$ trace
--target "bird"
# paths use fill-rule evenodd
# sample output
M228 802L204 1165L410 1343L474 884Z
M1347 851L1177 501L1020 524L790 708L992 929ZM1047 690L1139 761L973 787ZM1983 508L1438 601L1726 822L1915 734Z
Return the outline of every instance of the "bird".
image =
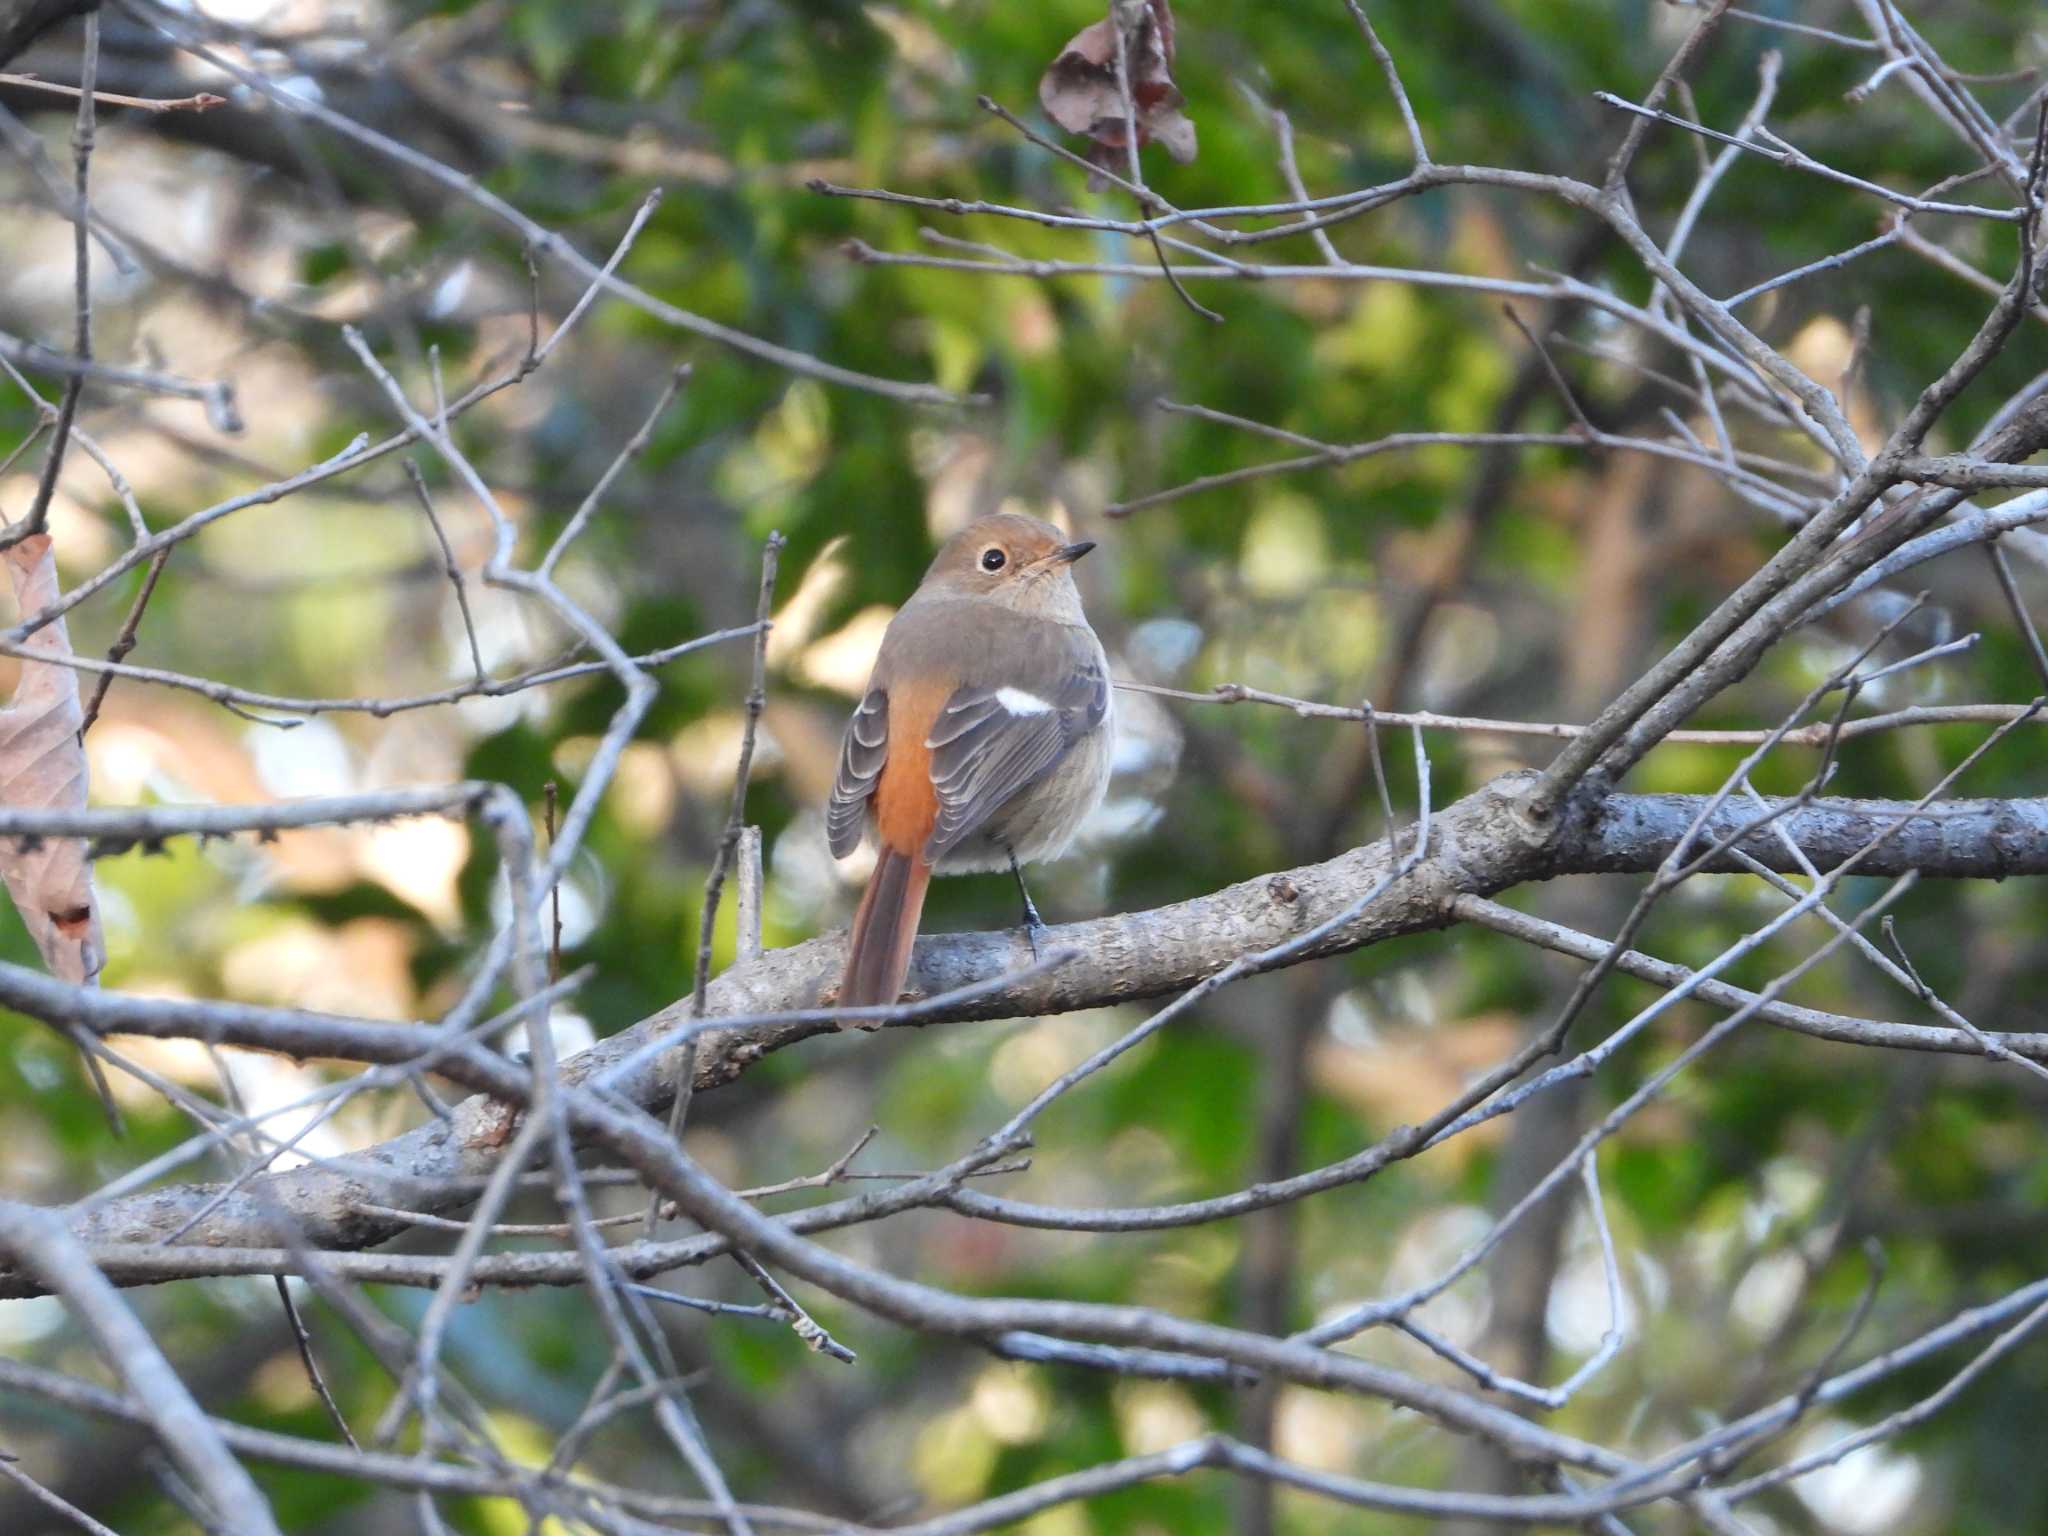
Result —
M917 589L886 628L866 689L847 724L826 816L827 841L835 858L845 858L871 838L877 858L852 922L837 1006L893 1005L901 997L930 879L938 874L1011 870L1023 902L1023 922L1035 956L1044 924L1023 882L1020 864L1058 857L1101 799L1110 777L1113 723L1107 659L1083 609L1072 566L1095 546L1030 515L1003 511L969 523L943 544Z

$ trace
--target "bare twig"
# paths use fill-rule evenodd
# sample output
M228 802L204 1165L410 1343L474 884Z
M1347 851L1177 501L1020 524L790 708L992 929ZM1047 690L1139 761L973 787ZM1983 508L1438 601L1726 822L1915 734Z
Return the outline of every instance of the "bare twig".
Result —
M1378 36L1361 0L1344 0L1383 75L1400 114L1414 161L1418 167L1429 163L1429 156L1420 127L1392 56Z
M780 533L771 532L763 547L756 611L751 680L745 702L741 741L725 825L706 882L702 901L689 1014L692 1021L703 1020L710 979L712 945L724 886L738 847L741 830L745 824L745 807L759 719L765 706L766 648L782 540ZM684 1040L677 1064L674 1095L669 1116L669 1135L680 1138L696 1080L696 1039L694 1033ZM645 1219L650 1236L658 1215L659 1201L651 1198Z
M169 558L169 550L163 550L152 559L115 640L108 650L107 662L117 665L123 662L137 645L139 625ZM101 707L116 675L109 670L99 674L85 707L78 735L82 741L98 718Z
M99 105L140 109L155 114L174 112L203 113L228 104L225 97L205 92L174 99L146 98L94 90L91 95ZM0 73L0 87L10 87L76 98L85 94L80 87L41 79L34 75L13 73Z
M309 1382L339 1432L350 1448L359 1452L361 1447L326 1383L313 1351L312 1340L293 1298L287 1280L281 1275L276 1277L276 1290L292 1330L296 1345Z
M40 476L27 514L0 531L0 550L45 531L50 503L58 482L88 370L92 367L92 317L89 228L91 223L89 177L96 127L94 88L99 57L99 19L96 11L86 14L81 55L81 82L73 136L75 190L72 217L74 228L74 331L72 360L77 367L67 376Z
M436 510L422 471L411 457L405 457L401 463L429 524L442 555L443 568L451 586L463 626L475 678L481 685L487 677L468 595L466 580ZM444 403L442 413L445 421L446 408Z

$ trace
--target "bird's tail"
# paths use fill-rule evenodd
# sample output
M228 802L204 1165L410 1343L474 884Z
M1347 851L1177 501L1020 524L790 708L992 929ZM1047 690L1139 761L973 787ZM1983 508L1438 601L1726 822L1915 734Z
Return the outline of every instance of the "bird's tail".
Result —
M921 857L884 847L857 909L850 932L846 966L837 1001L847 1007L886 1005L899 1001L931 876L931 867ZM876 1021L845 1021L866 1028L879 1027Z

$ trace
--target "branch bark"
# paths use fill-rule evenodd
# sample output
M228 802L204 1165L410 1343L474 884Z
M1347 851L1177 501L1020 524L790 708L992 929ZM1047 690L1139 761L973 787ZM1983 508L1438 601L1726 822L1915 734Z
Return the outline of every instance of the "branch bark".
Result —
M926 998L984 984L975 995L917 1015L916 1023L1037 1016L1150 997L1187 988L1230 963L1324 923L1391 870L1396 857L1384 840L1161 908L1059 926L1043 942L1075 957L1000 986L987 983L1031 966L1026 940L1016 932L942 934L919 939L911 983ZM478 1092L437 1120L343 1160L252 1178L180 1238L183 1248L363 1250L406 1229L370 1205L440 1213L471 1199L461 1184L492 1169L513 1129L525 1077L494 1052L473 1043L451 1050L436 1070ZM1438 814L1429 858L1357 918L1289 958L1291 964L1458 922L1457 900L1568 874L1649 872L1663 860L1703 807L1701 796L1614 794L1546 840L1518 812L1536 774L1510 773ZM1830 869L1904 815L1912 818L1862 861L1859 872L1965 878L2048 873L2048 799L1944 802L1917 813L1904 803L1827 799L1787 812L1777 822L1818 868ZM295 1054L380 1062L411 1061L431 1043L423 1028L248 1006L87 993L18 967L0 967L0 1001L37 1017L105 1032L195 1038ZM758 955L712 981L705 1012L719 1023L697 1038L695 1086L700 1092L733 1082L764 1056L835 1028L830 993L843 965L843 936L835 934ZM689 1022L687 997L563 1062L562 1078L658 1112L671 1101L673 1048L660 1043ZM73 1209L70 1226L103 1262L119 1246L160 1243L219 1193L219 1186L186 1183ZM1785 846L1767 829L1739 845L1746 854L1782 872L1796 869ZM177 1265L114 1265L123 1284L177 1278ZM33 1294L33 1281L0 1273L0 1295ZM1750 809L1724 808L1709 828L1729 832Z

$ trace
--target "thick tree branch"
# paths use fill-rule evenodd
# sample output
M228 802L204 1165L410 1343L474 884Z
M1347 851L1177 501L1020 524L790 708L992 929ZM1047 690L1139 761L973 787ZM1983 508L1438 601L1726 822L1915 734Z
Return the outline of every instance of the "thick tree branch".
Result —
M939 934L919 940L912 983L926 997L974 988L973 994L918 1014L915 1023L1045 1015L1171 993L1331 919L1392 870L1396 858L1384 841L1161 908L1059 927L1048 940L1068 961L1034 968L1023 936L1010 932ZM511 1131L526 1078L495 1052L468 1042L448 1051L435 1070L481 1092L438 1120L335 1164L308 1166L247 1181L179 1239L188 1247L278 1248L282 1212L312 1248L356 1250L387 1240L406 1226L367 1207L440 1212L466 1203L463 1185L493 1168ZM1457 900L1567 874L1648 872L1659 865L1704 806L1702 797L1615 795L1548 842L1522 822L1518 804L1536 775L1515 772L1438 814L1429 858L1358 916L1289 959L1331 955L1458 921ZM1817 868L1832 868L1903 816L1911 817L1859 863L1859 872L1883 877L1907 870L1958 878L2048 873L2048 800L1943 802L1918 813L1895 802L1822 800L1782 815L1776 823ZM424 1028L218 1003L172 1001L79 991L22 969L0 967L0 1002L58 1023L385 1063L408 1062L438 1043ZM706 1030L697 1040L695 1085L700 1091L732 1082L763 1056L835 1028L829 993L841 970L843 938L836 934L762 954L731 968L708 988ZM563 1062L563 1079L657 1111L670 1101L674 1033L688 1023L686 998ZM217 1186L178 1185L74 1210L72 1228L103 1257L107 1245L159 1243L219 1193ZM1798 870L1783 841L1764 829L1737 846L1774 870ZM1705 835L1727 834L1757 813L1724 806ZM131 1284L173 1275L121 1268ZM22 1281L0 1277L0 1292L20 1293Z

